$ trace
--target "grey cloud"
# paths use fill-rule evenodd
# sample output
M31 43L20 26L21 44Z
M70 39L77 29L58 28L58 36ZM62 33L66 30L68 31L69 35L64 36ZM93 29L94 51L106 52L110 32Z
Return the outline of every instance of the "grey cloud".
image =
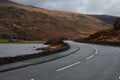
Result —
M106 14L115 15L119 15L120 17L120 10L119 12L120 8L120 0L11 0L13 1L28 5L30 5L43 8L54 10L60 10L65 11L76 12L88 14Z
M95 0L97 1L93 0L89 0L87 3L86 2L84 6L87 8L84 9L84 13L91 13L104 14L117 15L119 15L120 17L120 11L119 13L120 7L119 3L120 5L120 1L118 0Z

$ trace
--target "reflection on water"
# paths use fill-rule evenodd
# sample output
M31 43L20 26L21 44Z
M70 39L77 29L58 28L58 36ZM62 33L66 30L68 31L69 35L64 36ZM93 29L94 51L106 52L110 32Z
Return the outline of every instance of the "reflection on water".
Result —
M31 54L40 52L42 51L36 51L36 48L46 47L48 45L40 44L0 44L0 57L14 56L27 54Z

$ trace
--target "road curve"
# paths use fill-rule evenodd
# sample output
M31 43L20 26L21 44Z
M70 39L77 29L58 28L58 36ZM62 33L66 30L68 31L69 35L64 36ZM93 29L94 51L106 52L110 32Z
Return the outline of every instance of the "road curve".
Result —
M22 68L9 71L1 73L0 74L0 80L120 80L120 48L118 47L112 47L108 46L96 45L87 44L79 43L69 41L67 42L71 44L71 46L76 46L80 47L80 50L75 53L62 58L57 59L52 61L41 64L32 65Z

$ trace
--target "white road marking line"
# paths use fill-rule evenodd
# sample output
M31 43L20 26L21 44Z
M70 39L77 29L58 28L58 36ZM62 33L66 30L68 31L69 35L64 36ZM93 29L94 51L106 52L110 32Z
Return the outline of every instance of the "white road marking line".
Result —
M33 80L35 79L31 79L29 80Z
M98 49L95 53L95 55L98 54Z
M87 60L95 56L96 55L92 55L86 58Z
M95 52L95 54L98 54L98 52Z
M71 67L76 65L81 63L79 62L81 61L77 62L73 64L67 66L59 69L55 71L58 71L56 72L64 70Z
M96 56L98 53L98 49L96 47L92 46L91 47L96 51L95 54Z
M118 78L120 79L120 75Z
M96 49L96 52L98 52L98 49Z

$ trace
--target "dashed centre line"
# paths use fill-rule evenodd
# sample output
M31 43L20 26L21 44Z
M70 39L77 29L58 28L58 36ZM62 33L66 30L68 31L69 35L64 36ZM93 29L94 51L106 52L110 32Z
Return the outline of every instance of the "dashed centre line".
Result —
M80 61L73 64L67 66L59 69L55 71L58 71L56 72L64 70L73 66L80 64L80 62Z
M120 79L120 76L117 78Z
M95 54L98 54L98 50L96 50Z
M87 60L90 59L96 55L92 55L86 58Z
M62 68L55 70L58 72L69 68L72 67L81 63L80 61L77 62L72 64ZM98 54L98 48L97 50L94 46L93 49L95 49L96 53L95 51L95 54L90 56L86 58L88 60L92 58L96 55ZM120 77L119 76L119 78L120 78Z

